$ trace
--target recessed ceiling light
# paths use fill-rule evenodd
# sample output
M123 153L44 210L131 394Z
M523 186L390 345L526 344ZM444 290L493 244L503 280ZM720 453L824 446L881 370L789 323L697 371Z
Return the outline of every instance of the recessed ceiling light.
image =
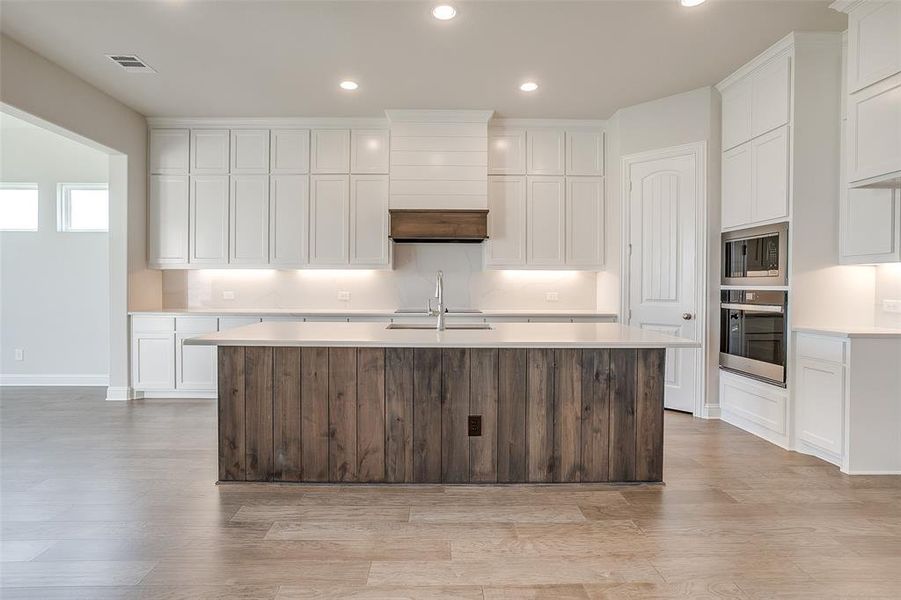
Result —
M456 14L455 8L449 5L440 5L433 8L432 13L435 18L441 20L449 20L454 18Z
M685 7L694 7L699 5L705 2L705 0L680 0L681 5Z
M531 82L526 82L520 85L520 90L526 92L532 92L538 89L538 84L530 81Z
M357 83L353 81L347 80L348 81L343 81L339 84L342 89L350 91L355 90L359 87Z

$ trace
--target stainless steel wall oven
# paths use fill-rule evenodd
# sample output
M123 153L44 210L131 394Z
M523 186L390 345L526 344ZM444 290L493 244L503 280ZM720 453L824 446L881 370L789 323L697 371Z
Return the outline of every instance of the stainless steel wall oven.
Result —
M785 387L787 334L786 323L787 291L764 290L722 290L721 295L721 330L720 367Z

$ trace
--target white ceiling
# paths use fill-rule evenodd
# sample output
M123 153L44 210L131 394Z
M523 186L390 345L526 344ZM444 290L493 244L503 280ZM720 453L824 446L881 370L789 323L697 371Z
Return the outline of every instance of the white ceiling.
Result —
M716 83L720 79L792 30L843 30L846 17L829 9L826 0L711 0L697 8L682 8L676 0L581 1L457 1L458 18L442 23L429 15L433 3L417 1L230 1L161 0L136 2L3 0L0 30L148 116L381 116L384 108L492 108L505 117L607 118L618 108ZM159 72L155 75L127 73L103 55L134 52ZM540 90L529 95L518 91L519 84L529 78L539 82ZM337 88L342 79L356 79L361 87L351 94Z

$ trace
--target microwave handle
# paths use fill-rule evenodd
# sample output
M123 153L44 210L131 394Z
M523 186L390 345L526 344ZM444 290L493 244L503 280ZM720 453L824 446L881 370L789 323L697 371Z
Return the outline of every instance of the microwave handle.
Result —
M741 310L746 312L763 313L778 313L782 314L784 311L784 307L779 305L764 305L746 304L726 303L722 303L720 307L726 309Z

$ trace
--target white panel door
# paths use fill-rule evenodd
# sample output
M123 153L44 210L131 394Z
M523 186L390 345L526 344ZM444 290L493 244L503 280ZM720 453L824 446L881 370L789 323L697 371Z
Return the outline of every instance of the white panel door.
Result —
M352 130L351 135L351 163L350 168L352 173L361 174L387 174L389 170L389 130Z
M175 388L175 348L174 333L170 332L147 333L133 333L131 354L132 366L132 386L138 390L171 390Z
M270 135L270 173L275 174L305 174L309 172L309 162L310 134L309 130L301 129L273 129Z
M227 174L229 170L229 154L230 138L228 130L212 130L196 129L191 131L190 155L191 159L191 174Z
M529 265L542 266L562 266L565 261L565 193L563 177L551 177L535 176L527 178L527 261Z
M901 74L891 77L850 96L848 107L848 137L850 158L848 180L853 182L876 177L901 171Z
M695 155L690 154L630 164L631 191L629 201L631 256L629 266L629 314L626 319L630 325L663 333L699 340L703 327L697 323L698 274L699 264L696 254L696 212L699 205ZM665 407L694 413L698 390L697 373L700 351L695 349L666 349Z
M842 455L843 445L844 369L842 365L802 357L797 359L797 395L799 427L798 432L799 438L809 444L838 456Z
M872 188L853 188L848 190L842 200L841 230L842 234L841 257L843 263L869 263L901 261L901 192L892 189Z
M187 264L189 248L188 236L189 228L189 193L187 176L151 175L150 180L150 193L148 210L149 260L150 264L158 266Z
M272 175L270 179L270 238L269 261L270 265L300 267L308 261L309 219L309 177L305 175Z
M893 1L880 2L871 1L862 3L848 14L848 63L847 67L849 92L854 92L901 71L901 2Z
M604 172L604 135L602 131L566 131L566 174L581 176L602 176Z
M751 78L745 78L722 90L722 142L723 150L727 150L745 142L751 138Z
M564 130L552 129L527 130L527 174L532 175L563 175L565 167L565 137Z
M387 175L355 175L350 177L350 263L354 265L378 267L386 267L389 263L389 217L388 213L389 193L389 180Z
M350 131L345 129L337 129L335 130L312 130L311 135L311 172L315 174L348 174L350 167Z
M149 168L151 174L183 175L188 173L189 157L189 131L185 129L152 129L150 133L150 141Z
M752 188L751 218L755 222L784 218L788 217L789 206L788 199L788 127L783 127L751 140Z
M255 129L251 130L231 130L231 174L264 174L269 172L270 158L269 160L270 142L268 129Z
M269 238L269 177L262 175L239 175L231 177L229 262L233 264L261 266L268 264Z
M721 224L723 228L727 228L746 225L751 222L752 186L751 143L745 143L723 153L722 172Z
M566 264L570 266L599 268L603 265L604 235L604 182L603 178L574 177L566 179Z
M790 95L790 57L785 55L774 58L752 74L751 123L751 136L755 137L788 123L789 119Z
M490 129L489 133L488 150L488 173L492 175L521 175L526 173L526 131L522 129Z
M311 177L310 188L310 263L315 265L330 266L339 266L349 264L349 177L338 175L316 175Z
M526 261L526 178L522 176L491 176L488 180L488 211L487 222L488 232L486 265L492 267L523 266Z
M229 259L228 250L229 226L229 177L225 175L200 175L191 177L190 194L190 264L226 265Z

